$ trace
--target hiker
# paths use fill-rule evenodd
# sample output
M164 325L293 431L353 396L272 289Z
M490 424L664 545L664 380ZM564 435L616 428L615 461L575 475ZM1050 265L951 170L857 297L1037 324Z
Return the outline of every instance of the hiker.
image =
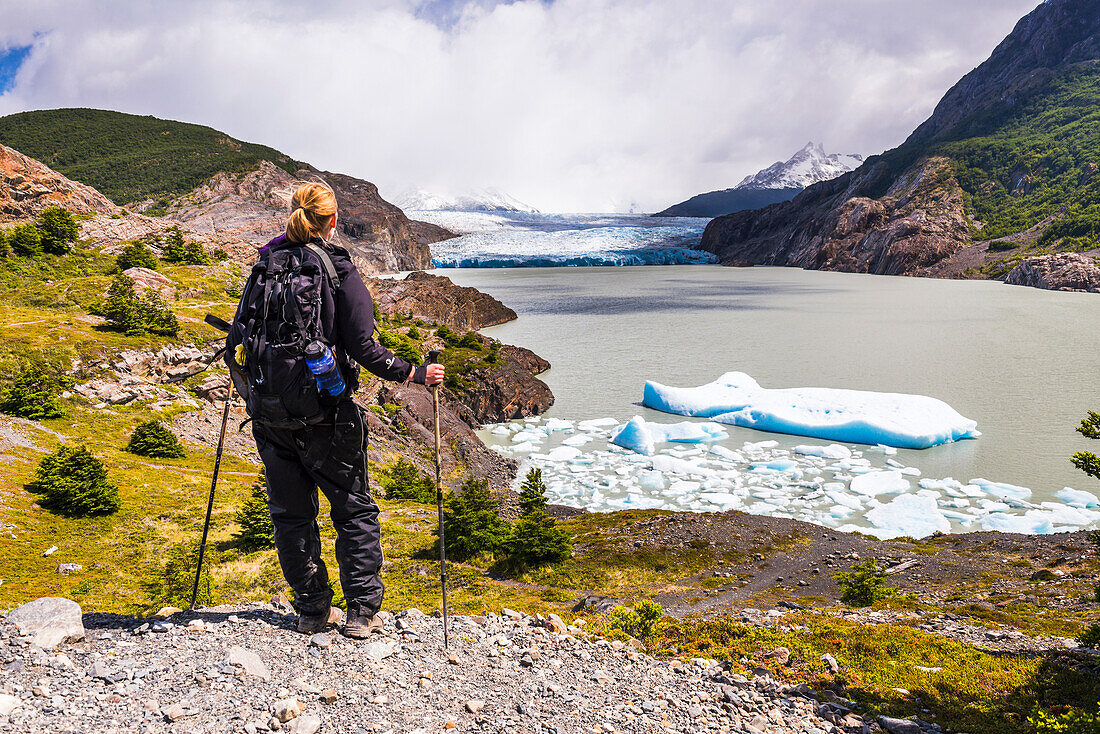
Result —
M251 415L257 449L265 467L269 507L274 527L274 540L284 577L294 592L299 632L313 634L341 621L341 609L330 606L333 595L323 557L317 523L319 487L331 503L331 516L337 535L335 552L348 611L343 633L360 639L382 628L377 616L385 592L379 571L383 560L377 507L368 492L365 420L351 396L358 386L358 364L385 380L432 385L442 382L445 368L438 364L416 366L389 351L374 340L373 300L346 249L331 244L338 218L335 195L327 186L311 182L294 191L286 233L273 239L262 250L244 292L227 343L227 363ZM328 391L335 384L335 396Z

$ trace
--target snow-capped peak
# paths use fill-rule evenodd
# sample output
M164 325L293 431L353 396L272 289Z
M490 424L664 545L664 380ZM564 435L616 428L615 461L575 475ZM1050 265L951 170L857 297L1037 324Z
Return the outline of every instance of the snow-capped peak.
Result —
M539 213L538 210L508 194L495 189L485 189L458 196L443 196L420 189L409 189L396 197L393 203L406 212L411 211L471 211Z
M861 165L864 159L858 154L826 154L822 145L811 141L785 162L777 162L753 175L745 177L735 188L740 189L767 189L804 188L814 183L834 178Z

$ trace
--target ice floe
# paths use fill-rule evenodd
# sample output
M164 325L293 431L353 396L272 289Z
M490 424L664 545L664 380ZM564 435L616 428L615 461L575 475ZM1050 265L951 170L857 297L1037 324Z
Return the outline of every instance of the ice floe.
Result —
M926 396L824 388L767 389L761 387L752 377L740 372L728 372L713 382L699 387L679 388L646 381L642 404L663 412L710 419L716 422L769 431L843 442L916 449L979 436L975 422L962 416L943 401Z
M521 421L487 427L482 434L495 450L522 461L521 476L529 466L542 468L551 501L597 511L650 508L703 512L740 511L799 519L843 531L858 531L882 537L923 537L936 532L988 530L1028 533L1051 533L1100 525L1100 499L1094 494L1065 487L1053 496L1059 501L1038 501L1029 488L978 478L963 482L952 477L922 477L891 449L835 443L805 444L784 449L775 439L731 445L728 438L716 438L723 427L710 422L655 423L637 417L623 424L614 419Z

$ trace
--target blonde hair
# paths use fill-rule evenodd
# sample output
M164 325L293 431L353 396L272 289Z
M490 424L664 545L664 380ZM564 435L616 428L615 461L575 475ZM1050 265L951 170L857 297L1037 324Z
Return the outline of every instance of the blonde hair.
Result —
M331 218L337 211L337 205L334 193L328 186L320 183L307 183L297 188L291 199L291 213L286 229L286 237L293 242L304 243L322 235Z

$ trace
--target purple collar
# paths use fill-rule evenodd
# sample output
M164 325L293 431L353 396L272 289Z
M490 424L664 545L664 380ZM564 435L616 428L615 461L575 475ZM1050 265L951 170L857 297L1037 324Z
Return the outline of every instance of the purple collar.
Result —
M288 241L285 233L277 236L271 240L259 250L259 254L264 254L269 250L278 248Z

